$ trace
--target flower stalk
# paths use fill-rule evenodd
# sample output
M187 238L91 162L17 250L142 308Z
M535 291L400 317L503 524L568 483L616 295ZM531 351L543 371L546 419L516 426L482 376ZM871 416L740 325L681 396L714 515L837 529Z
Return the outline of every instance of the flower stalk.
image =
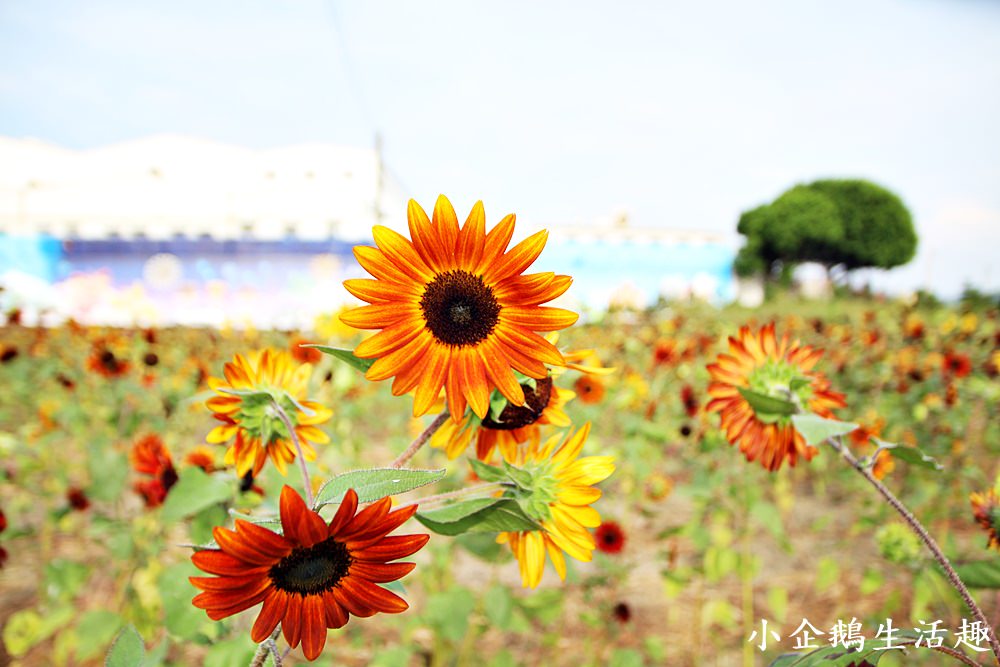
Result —
M885 499L900 515L909 526L925 544L944 571L949 582L959 593L965 603L972 612L975 619L985 628L990 645L994 655L1000 665L1000 643L992 626L951 564L937 543L920 522L886 486L872 474L871 468L854 456L854 455L839 437L826 439L855 470L859 472Z
M277 400L272 397L272 404L276 415L281 420L289 434L296 451L296 456L303 478L305 498L308 506L312 507L314 503L314 499L311 481L305 459L304 453L294 427L289 417Z
M419 450L429 441L431 437L445 422L449 416L447 409L434 419L434 420L393 462L390 467L393 468L401 468L408 463Z

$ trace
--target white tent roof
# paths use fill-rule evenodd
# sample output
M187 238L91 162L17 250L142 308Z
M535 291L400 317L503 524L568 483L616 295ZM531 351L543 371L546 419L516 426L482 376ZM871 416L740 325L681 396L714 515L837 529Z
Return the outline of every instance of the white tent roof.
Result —
M0 232L21 233L41 232L90 239L143 234L150 238L209 235L216 238L282 238L289 234L305 239L341 238L356 239L367 237L382 212L405 211L405 196L385 174L377 151L324 144L309 144L258 151L184 136L159 135L90 150L74 151L35 140L0 137Z

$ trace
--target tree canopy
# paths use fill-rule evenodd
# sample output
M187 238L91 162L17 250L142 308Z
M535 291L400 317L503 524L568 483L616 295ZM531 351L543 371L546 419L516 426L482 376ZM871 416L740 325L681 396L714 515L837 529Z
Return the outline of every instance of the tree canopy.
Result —
M746 237L746 243L737 256L733 266L738 275L771 274L779 267L788 268L802 262L817 262L829 268L840 266L847 270L867 267L890 268L907 263L915 255L917 240L910 213L899 197L886 189L869 181L853 179L828 179L794 186L772 202L743 212L736 229Z

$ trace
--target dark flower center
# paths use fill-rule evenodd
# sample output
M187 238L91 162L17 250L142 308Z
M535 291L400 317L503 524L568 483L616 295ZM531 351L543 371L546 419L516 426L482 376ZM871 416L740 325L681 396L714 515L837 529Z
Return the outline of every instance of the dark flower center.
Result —
M331 537L324 541L307 548L297 548L270 569L269 575L276 588L289 593L316 594L329 590L347 575L352 560L345 544Z
M487 286L481 277L462 270L452 270L437 275L427 286L421 299L420 304L427 327L438 341L448 345L459 346L475 345L486 339L493 331L497 323L501 308L491 288Z
M99 360L102 367L111 372L117 372L119 368L119 363L113 352L109 350L105 350L99 355Z
M482 420L482 427L497 430L512 430L532 424L538 420L549 403L552 390L552 380L548 377L542 380L537 380L534 389L525 384L521 385L525 398L525 405L519 406L508 403L504 408L498 418L495 421L491 412Z
M159 473L159 480L165 491L169 491L172 486L179 480L177 473L172 464L168 463L166 466L162 467Z

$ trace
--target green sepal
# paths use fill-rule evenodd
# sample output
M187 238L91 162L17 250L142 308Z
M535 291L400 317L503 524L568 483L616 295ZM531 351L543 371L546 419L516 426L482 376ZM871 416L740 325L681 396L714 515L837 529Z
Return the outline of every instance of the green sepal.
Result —
M798 407L792 402L748 389L741 387L737 389L743 398L749 403L751 407L758 416L765 414L781 416L790 416L796 413Z
M374 364L375 359L364 359L355 355L352 350L315 344L302 345L302 346L316 349L325 354L330 355L346 363L362 373L366 373L369 368Z

